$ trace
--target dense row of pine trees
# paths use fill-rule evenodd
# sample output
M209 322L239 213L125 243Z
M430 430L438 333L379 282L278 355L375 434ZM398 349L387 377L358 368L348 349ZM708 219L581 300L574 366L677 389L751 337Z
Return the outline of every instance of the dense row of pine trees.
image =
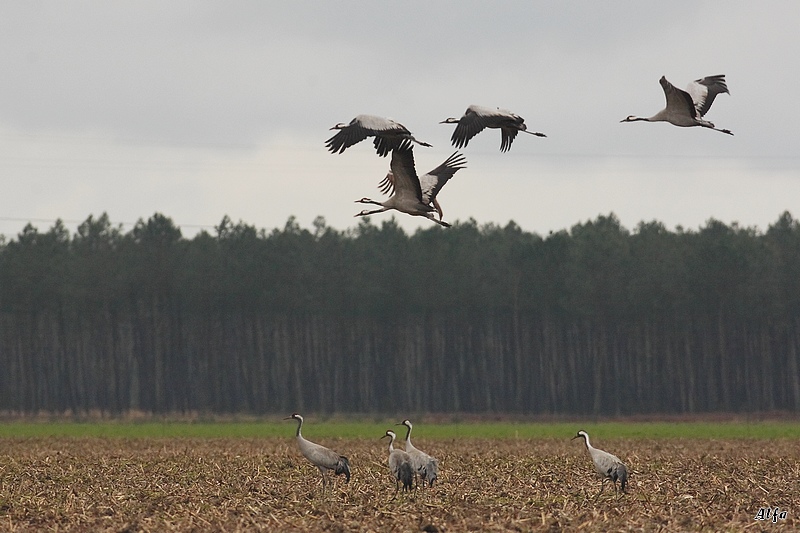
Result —
M321 218L307 231L291 218L283 229L268 232L225 218L215 230L187 240L169 218L157 214L125 233L105 216L88 218L72 236L60 222L44 233L29 225L16 237L0 244L0 409L18 412L102 410L116 414L129 410L235 412L487 412L585 414L677 413L681 412L800 410L800 224L786 212L764 232L711 221L698 230L667 230L660 222L642 223L630 232L611 214L544 237L523 231L516 224L479 226L473 221L406 234L390 219L377 226L366 220L344 232L327 227Z

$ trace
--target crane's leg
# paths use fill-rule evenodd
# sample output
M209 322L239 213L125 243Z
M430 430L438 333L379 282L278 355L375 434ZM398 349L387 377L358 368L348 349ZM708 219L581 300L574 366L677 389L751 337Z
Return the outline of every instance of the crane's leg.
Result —
M327 481L325 471L322 467L318 467L320 471L322 480L322 489L323 495L325 494L326 490Z
M398 493L399 489L399 478L396 478L395 482L396 486L396 490L392 498L393 501L395 499Z
M607 479L605 478L604 477L601 481L601 488L600 490L595 497L596 500L602 493L604 489L605 483Z
M435 196L432 201L434 208L438 214L439 221L440 220L442 220L443 216L443 211L441 207L436 198Z
M708 121L702 120L698 122L698 124L704 127L717 131L730 135L734 135L730 130L726 129L724 129L716 128L714 124Z
M524 130L518 130L524 133L530 134L539 137L548 137L543 133L539 132L535 132Z
M427 213L429 214L422 215L434 222L444 227L450 227L452 226L448 223L440 220L437 220L431 213Z

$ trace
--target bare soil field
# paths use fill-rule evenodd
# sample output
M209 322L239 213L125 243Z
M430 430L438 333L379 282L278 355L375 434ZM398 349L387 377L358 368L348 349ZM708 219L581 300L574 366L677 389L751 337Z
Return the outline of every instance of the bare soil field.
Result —
M386 441L327 439L319 442L349 456L353 473L348 485L340 475L323 494L318 471L302 458L292 437L281 439L111 439L53 438L0 440L0 531L356 531L689 531L796 530L800 529L800 446L795 440L627 439L592 442L596 446L616 454L628 464L631 474L628 494L617 497L609 487L596 499L600 487L583 444L577 440L435 440L415 439L416 446L440 458L439 484L391 499L395 488L386 465ZM754 520L761 507L786 511L782 519Z

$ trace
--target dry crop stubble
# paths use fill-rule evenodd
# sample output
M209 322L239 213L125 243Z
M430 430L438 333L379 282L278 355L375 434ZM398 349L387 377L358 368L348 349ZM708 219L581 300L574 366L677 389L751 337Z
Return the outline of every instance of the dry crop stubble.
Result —
M440 459L440 477L435 487L393 497L394 483L388 471L386 444L376 439L324 439L320 442L349 457L354 471L349 485L339 475L323 495L317 469L304 461L292 439L91 438L3 439L0 469L0 530L211 531L427 531L632 530L688 530L797 529L800 509L800 450L795 440L629 439L598 440L597 445L620 456L631 468L629 494L617 498L609 487L596 499L600 485L583 446L567 439L418 439L414 444ZM786 509L787 517L775 524L753 520L760 507Z

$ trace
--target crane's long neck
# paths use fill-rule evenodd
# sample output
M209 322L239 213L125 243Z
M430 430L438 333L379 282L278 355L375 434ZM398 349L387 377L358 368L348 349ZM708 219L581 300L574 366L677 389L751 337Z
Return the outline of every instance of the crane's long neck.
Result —
M296 419L298 423L296 433L296 437L301 438L302 438L301 432L301 428L303 424L303 419L297 418L299 419Z
M411 445L411 433L413 425L409 424L407 426L406 424L407 432L405 439L406 445Z
M644 118L636 117L641 119L639 120L644 120L650 122L659 122L663 121L665 122L669 122L669 114L667 108L660 111L653 116Z
M359 213L355 215L356 217L361 216L367 216L373 214L384 212L391 208L384 206L379 209L371 210L364 210ZM362 201L359 203L373 203L377 205L384 205L378 202L370 201L368 202Z
M383 206L383 203L367 198L363 198L361 199L356 201L356 203L371 204L376 205Z
M584 437L585 445L588 451L591 451L593 448L590 443L590 441L588 435L582 435L583 439Z
M393 443L394 443L395 438L394 434L389 436L390 440L388 446L388 450L390 453L394 451Z

